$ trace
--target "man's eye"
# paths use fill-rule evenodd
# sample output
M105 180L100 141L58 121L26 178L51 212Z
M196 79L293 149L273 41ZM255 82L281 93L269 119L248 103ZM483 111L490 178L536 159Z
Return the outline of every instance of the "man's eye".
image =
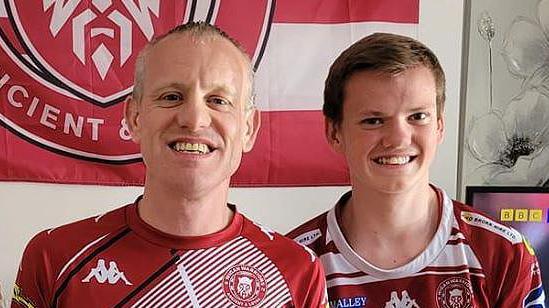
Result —
M424 120L428 118L428 114L423 112L420 112L412 114L409 118L414 121L419 121Z
M177 101L182 100L182 96L180 94L174 93L169 93L162 96L161 97L162 100L171 101Z
M379 125L383 124L383 120L380 118L366 118L361 121L362 124L371 125Z
M208 102L217 105L230 105L230 101L229 101L226 99L219 97L210 97L209 99L208 97Z

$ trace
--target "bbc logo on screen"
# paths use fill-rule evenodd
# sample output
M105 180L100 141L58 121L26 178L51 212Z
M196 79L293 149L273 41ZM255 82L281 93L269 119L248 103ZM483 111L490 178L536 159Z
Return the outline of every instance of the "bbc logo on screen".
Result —
M544 222L549 223L549 209L544 210L539 208L531 209L508 208L500 209L500 220L506 222L535 222L542 223Z

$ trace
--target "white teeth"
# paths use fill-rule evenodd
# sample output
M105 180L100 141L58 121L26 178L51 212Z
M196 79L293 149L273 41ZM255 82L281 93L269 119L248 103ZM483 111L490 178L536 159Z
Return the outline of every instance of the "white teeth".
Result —
M409 162L411 158L410 156L393 156L389 157L381 157L375 160L377 162L384 165L401 165L405 164Z
M183 152L201 154L206 154L210 152L210 151L209 147L205 144L199 143L198 143L176 142L172 147L174 150Z

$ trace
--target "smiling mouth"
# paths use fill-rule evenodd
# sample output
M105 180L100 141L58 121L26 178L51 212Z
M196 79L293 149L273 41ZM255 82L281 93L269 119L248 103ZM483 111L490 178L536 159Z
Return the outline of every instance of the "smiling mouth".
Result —
M201 143L176 142L175 142L171 144L170 143L170 148L174 150L174 151L192 154L198 155L202 155L207 154L213 151L208 145Z
M410 156L406 155L404 156L387 156L375 158L374 157L373 161L381 165L403 165L408 163L414 160L417 156Z

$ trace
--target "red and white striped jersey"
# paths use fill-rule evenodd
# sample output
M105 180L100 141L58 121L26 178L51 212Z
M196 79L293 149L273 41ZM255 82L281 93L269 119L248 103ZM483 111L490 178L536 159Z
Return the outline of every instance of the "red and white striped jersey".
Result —
M138 215L135 203L99 216L41 232L32 239L24 252L14 291L13 307L241 307L326 307L327 301L324 274L319 260L309 251L295 242L249 220L236 211L232 222L226 229L214 234L196 237L179 237L163 233L146 224Z
M533 307L540 308L544 307L544 293L541 283L540 270L533 250L522 236L514 229L501 225L470 207L450 199L443 190L438 190L441 209L440 223L434 237L426 249L412 261L398 268L387 270L376 267L355 253L346 240L340 228L340 211L350 197L352 192L345 194L331 210L313 219L290 232L289 236L312 249L322 261L326 275L330 307L437 307L441 308L498 307L502 308Z

